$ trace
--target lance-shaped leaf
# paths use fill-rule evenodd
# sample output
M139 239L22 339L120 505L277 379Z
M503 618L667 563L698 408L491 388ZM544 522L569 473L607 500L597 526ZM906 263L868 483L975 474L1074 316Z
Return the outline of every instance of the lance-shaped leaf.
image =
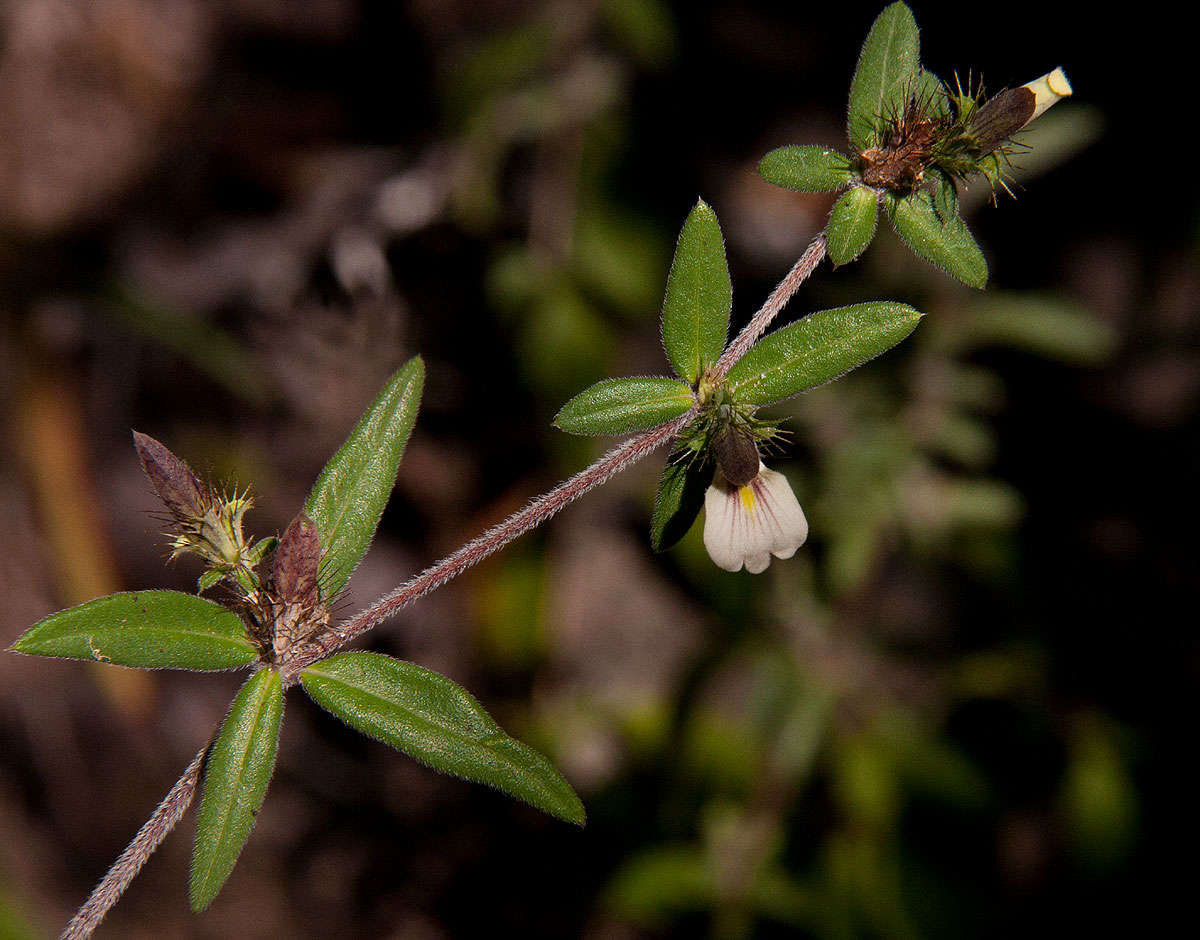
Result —
M879 145L887 119L900 113L906 95L914 91L919 75L919 34L913 14L903 2L896 2L885 8L875 20L862 48L850 89L848 113L848 135L852 144L860 151Z
M775 149L764 156L757 167L762 178L775 185L802 192L821 192L837 188L850 180L853 176L849 159L838 151L818 146L789 145Z
M838 199L831 212L827 229L827 252L834 265L843 265L856 259L869 244L875 233L877 217L877 197L873 191L864 187L853 187Z
M307 514L316 524L320 543L325 552L322 564L322 585L329 597L340 591L368 549L381 515L393 489L399 464L416 418L423 386L424 366L419 356L412 359L392 376L341 447L324 467L304 507Z
M716 361L724 349L732 303L732 289L720 227L715 212L700 199L686 218L679 237L666 288L662 320L662 340L669 360L679 377L694 385L708 365Z
M443 676L422 667L377 653L338 653L304 670L300 679L306 691L318 704L362 733L390 745L434 769L494 787L564 820L583 825L586 811L572 789L545 757L507 735L466 690Z
M660 478L651 521L651 544L654 551L663 552L675 545L690 529L704 503L706 489L712 478L712 467L704 460L689 461L686 454L673 454L667 463Z
M620 434L657 426L685 413L693 405L693 395L690 387L675 379L660 377L633 377L603 380L580 393L567 402L555 417L554 424L562 430L577 434Z
M112 594L54 614L33 625L11 646L14 651L36 655L91 660L141 668L171 668L206 671L230 669L252 663L259 654L238 615L212 601L180 592L157 590Z
M192 910L199 912L209 905L230 874L253 826L274 769L283 707L283 693L279 675L270 669L262 669L246 682L234 700L207 759L189 883L189 894Z
M943 186L940 197L945 200L940 214L931 193L919 191L905 198L887 197L889 217L895 229L904 241L916 254L941 268L951 275L969 286L981 289L986 285L988 274L987 261L961 217L946 212L950 197Z
M889 302L870 302L816 312L763 338L729 371L726 384L737 402L759 405L779 400L830 381L879 355L909 335L922 315L908 305Z

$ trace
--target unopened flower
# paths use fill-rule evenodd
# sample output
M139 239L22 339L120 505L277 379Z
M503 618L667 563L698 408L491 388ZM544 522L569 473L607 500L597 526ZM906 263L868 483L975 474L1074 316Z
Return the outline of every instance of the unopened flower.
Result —
M1063 69L1060 67L1023 86L1034 94L1035 98L1034 112L1029 120L1035 119L1063 98L1068 97L1072 94L1072 88Z
M325 628L329 621L329 609L320 601L319 568L322 552L317 527L305 513L301 512L286 529L276 548L267 591L262 599L263 610L256 612L261 616L264 632L268 632L276 657L283 655L296 643Z
M757 473L743 485L732 483L718 470L705 498L704 545L717 567L730 571L738 571L744 566L749 573L760 573L768 567L771 555L781 559L790 558L806 539L808 532L807 520L786 478L780 473L767 469L760 461Z
M978 152L984 155L1003 146L1015 134L1057 102L1072 94L1072 89L1064 71L1059 67L1035 80L1017 88L1001 92L976 109L970 117L970 128Z
M199 579L200 590L206 590L228 576L246 594L252 594L259 586L253 570L277 540L248 541L243 534L243 516L253 504L248 492L225 494L202 481L186 463L155 439L135 431L134 443L147 478L166 509L172 559L188 553L200 556L209 568Z

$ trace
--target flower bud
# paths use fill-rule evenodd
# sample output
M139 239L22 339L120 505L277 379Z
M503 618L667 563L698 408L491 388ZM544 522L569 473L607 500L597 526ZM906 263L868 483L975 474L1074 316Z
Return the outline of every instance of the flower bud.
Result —
M728 482L736 486L746 486L757 476L760 465L760 459L753 436L745 431L727 425L717 433L713 441L714 456L722 474Z
M168 510L178 519L198 519L204 516L211 502L211 494L187 464L157 440L134 430L133 435L136 449L144 471L151 485Z
M1025 85L999 93L978 108L970 118L970 133L975 139L975 146L980 154L990 153L1003 145L1006 141L1058 101L1072 93L1065 74L1061 68L1057 69Z
M288 604L297 604L307 607L315 607L319 602L318 575L321 552L320 540L316 524L302 511L289 525L280 539L275 552L271 578L273 588L279 599Z

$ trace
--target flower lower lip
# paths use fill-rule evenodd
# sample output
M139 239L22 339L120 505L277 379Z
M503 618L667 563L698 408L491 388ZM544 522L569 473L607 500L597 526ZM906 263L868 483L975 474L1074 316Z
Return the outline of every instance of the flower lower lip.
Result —
M760 464L758 474L745 486L734 486L718 472L706 494L705 546L715 564L726 570L736 571L744 567L751 573L759 573L767 568L771 557L790 558L807 537L808 525L800 506L785 477Z

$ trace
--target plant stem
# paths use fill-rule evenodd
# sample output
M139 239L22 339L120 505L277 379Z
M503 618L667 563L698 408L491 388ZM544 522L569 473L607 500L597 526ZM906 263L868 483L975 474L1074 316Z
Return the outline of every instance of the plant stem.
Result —
M92 935L110 909L114 906L145 863L182 817L192 802L200 776L202 764L208 749L207 743L195 756L184 772L106 874L61 934L59 940L85 940Z
M678 418L626 441L583 470L563 482L421 573L352 618L306 644L294 648L294 653L276 666L286 684L293 683L301 670L362 635L412 602L447 582L525 533L545 522L570 503L673 438L696 415L694 408Z
M826 255L826 231L824 228L810 243L804 253L743 329L725 350L713 368L710 380L715 384L723 380L731 367L745 355L803 283L816 269Z

